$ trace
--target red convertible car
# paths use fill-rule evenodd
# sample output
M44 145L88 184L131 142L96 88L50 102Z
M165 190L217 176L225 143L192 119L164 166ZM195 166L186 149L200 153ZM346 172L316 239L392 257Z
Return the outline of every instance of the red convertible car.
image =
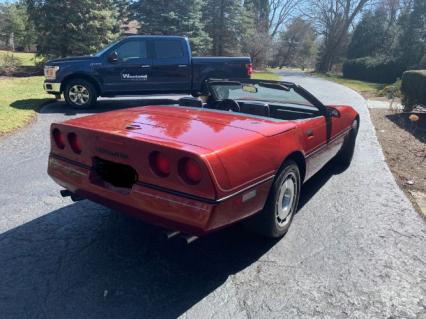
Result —
M47 172L57 183L65 188L62 195L71 195L74 199L86 198L170 230L196 236L203 235L248 218L247 224L259 233L272 237L280 237L286 233L296 211L302 185L332 159L340 165L349 165L352 158L359 125L359 114L350 106L326 106L304 89L294 83L245 79L240 81L208 80L209 97L183 98L175 105L138 107L97 114L52 124L51 129L51 150Z

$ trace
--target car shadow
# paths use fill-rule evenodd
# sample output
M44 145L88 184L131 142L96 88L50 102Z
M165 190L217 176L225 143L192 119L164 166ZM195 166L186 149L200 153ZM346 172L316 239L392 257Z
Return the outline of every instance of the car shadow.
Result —
M84 200L59 209L0 235L0 307L3 318L46 317L59 318L173 318L177 317L221 286L229 276L244 269L265 254L277 242L250 234L238 226L201 238L189 246L182 245L178 239L166 240L157 228L129 218L91 202Z
M302 186L297 213L301 212L300 211L309 201L334 175L338 175L344 172L349 167L338 164L333 160L328 163L318 172L312 177Z
M127 98L113 99L102 99L97 102L96 106L86 109L76 109L69 106L62 100L34 99L26 99L14 101L11 106L18 109L25 109L34 108L34 105L38 105L42 104L42 107L35 109L38 113L47 114L62 114L66 115L89 114L98 113L115 110L134 107L152 105L171 105L176 104L180 96L162 96L154 97L150 96L150 97Z
M228 277L245 269L269 251L279 241L264 238L246 231L238 225L199 239L189 246L178 239L166 240L158 228L130 218L87 200L83 200L58 209L0 235L0 306L3 318L41 317L80 318L139 318L178 317L224 284ZM299 209L303 207L332 176L342 172L342 168L329 164L303 186Z

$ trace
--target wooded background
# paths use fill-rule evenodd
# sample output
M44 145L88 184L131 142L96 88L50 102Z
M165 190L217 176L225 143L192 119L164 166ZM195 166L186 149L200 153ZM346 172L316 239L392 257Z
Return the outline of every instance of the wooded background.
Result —
M393 82L405 69L426 68L426 0L420 0L198 0L142 0L138 1L122 0L22 0L15 2L0 2L0 46L9 50L34 51L46 58L93 53L101 47L123 35L134 33L145 34L184 35L190 39L195 55L250 55L258 69L267 66L313 68L318 72L341 71L349 77L386 83Z

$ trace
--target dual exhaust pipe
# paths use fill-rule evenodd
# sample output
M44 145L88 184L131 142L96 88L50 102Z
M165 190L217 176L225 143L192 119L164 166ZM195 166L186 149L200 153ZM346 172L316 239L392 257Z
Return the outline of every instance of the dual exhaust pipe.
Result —
M70 197L72 201L76 202L84 199L86 198L81 197L70 191L65 189L66 190L61 190L60 193L62 197Z
M179 238L183 239L185 243L189 245L190 244L197 240L200 237L193 235L187 234L183 234L179 231L173 230L169 230L171 231L164 231L165 238L168 240L172 239L173 238Z
M178 238L183 239L184 243L188 244L188 245L192 243L198 239L199 237L194 235L186 234L179 232L181 231L173 230L165 230L164 233L165 239L169 240L174 238ZM61 196L64 197L69 197L75 202L83 200L84 198L79 196L72 192L68 190L65 189L60 191Z

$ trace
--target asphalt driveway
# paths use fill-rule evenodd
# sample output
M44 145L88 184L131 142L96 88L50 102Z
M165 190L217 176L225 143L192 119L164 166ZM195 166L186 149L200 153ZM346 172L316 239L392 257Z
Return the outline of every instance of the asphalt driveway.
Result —
M59 103L46 106L34 124L0 141L0 318L171 318L180 316L187 318L297 318L305 317L328 318L426 318L426 226L396 184L386 164L371 123L364 99L355 92L340 85L296 73L283 74L286 80L299 82L328 104L350 104L361 113L361 125L354 162L344 173L327 167L304 186L300 208L288 233L282 240L272 241L253 236L237 227L203 238L184 248L161 237L157 229L129 219L113 211L88 201L74 203L59 196L60 187L53 183L46 174L50 123L81 115ZM152 101L133 100L117 101L101 102L98 110L152 103Z

